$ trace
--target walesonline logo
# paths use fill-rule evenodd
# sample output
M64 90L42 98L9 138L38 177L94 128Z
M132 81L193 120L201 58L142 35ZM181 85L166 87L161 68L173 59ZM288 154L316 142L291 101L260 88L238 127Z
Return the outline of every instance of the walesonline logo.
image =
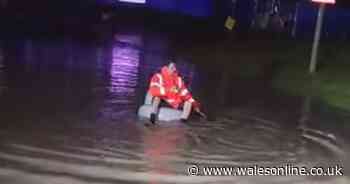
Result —
M205 176L343 176L343 168L339 166L331 167L323 168L325 167L314 167L310 168L304 167L298 167L290 165L278 167L262 167L258 166L246 167L203 167L201 174Z

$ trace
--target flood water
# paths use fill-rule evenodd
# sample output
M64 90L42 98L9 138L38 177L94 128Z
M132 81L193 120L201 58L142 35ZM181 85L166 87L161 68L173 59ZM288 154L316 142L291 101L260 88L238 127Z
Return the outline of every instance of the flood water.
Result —
M253 183L280 184L328 183L347 184L350 180L345 176L322 177L290 176L230 177L188 176L187 168L195 163L199 166L281 166L289 163L298 166L329 166L342 165L346 170L349 153L349 137L347 133L350 128L347 124L350 116L345 113L338 115L324 105L314 112L303 105L306 98L289 97L272 90L261 80L226 80L219 67L206 67L192 63L190 59L180 55L175 56L179 69L190 85L194 95L199 98L212 118L207 121L196 119L190 120L187 124L175 123L160 124L152 127L146 127L136 116L137 107L142 103L150 76L167 62L168 57L174 57L165 37L151 35L145 36L128 33L115 34L109 41L101 43L83 43L69 38L60 40L38 40L34 39L0 42L0 183L13 184L68 183L72 184L91 183L145 183L149 184L168 183L210 183L214 184L229 183L249 184Z

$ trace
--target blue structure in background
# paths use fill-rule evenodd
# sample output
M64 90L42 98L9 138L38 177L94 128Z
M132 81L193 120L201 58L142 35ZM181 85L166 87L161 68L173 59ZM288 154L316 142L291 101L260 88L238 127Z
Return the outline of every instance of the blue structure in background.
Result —
M350 38L350 26L349 22L350 18L350 10L334 6L327 6L325 13L324 21L323 25L322 36L324 38L332 38L336 37L341 38ZM311 3L300 3L298 7L298 17L296 29L296 36L302 38L311 38L314 33L315 29L318 10L317 4Z
M152 9L158 10L162 12L172 13L186 15L197 17L205 18L209 17L213 15L213 3L212 5L213 0L190 0L192 1L186 0L147 0L146 5L146 6L151 8Z
M147 0L147 6L153 9L154 9L158 10L162 12L169 12L173 13L177 12L177 0Z
M135 7L143 7L165 13L169 13L174 14L191 16L197 18L204 18L219 17L224 20L228 16L234 14L239 19L243 19L240 22L244 25L250 24L254 16L254 0L237 0L236 2L238 11L234 13L233 11L234 7L233 6L232 0L219 0L221 1L213 0L146 0L146 4L130 3L121 2L118 0L97 0L98 4L112 5L116 7L120 6Z
M186 0L180 0L179 3L179 12L185 14L185 15L189 15L197 17L207 17L212 16L213 12L213 4L212 0L190 0L192 1Z
M123 0L125 2L121 2L118 0L97 0L98 5L99 4L103 4L115 6L125 5L129 7L136 6L134 7L139 7L141 6L162 12L167 13L172 13L176 14L192 16L192 17L205 18L211 17L213 14L213 4L214 0L146 0L146 4L131 3L127 3Z
M255 19L257 11L257 3L263 3L268 1L258 0L259 1L253 0L146 0L146 4L136 4L121 2L118 0L97 0L97 2L104 4L108 4L116 7L121 6L134 7L141 7L169 14L182 15L190 16L195 18L208 19L214 17L216 19L210 19L216 21L219 25L223 24L227 16L233 16L237 21L237 29L242 31L250 29L253 21ZM318 5L307 0L296 2L286 2L280 1L281 9L279 13L280 15L293 14L295 9L297 9L298 17L295 28L297 38L311 38L314 33L317 15ZM325 16L323 30L323 38L345 37L350 38L350 25L347 20L350 20L350 9L341 8L336 6L327 6Z

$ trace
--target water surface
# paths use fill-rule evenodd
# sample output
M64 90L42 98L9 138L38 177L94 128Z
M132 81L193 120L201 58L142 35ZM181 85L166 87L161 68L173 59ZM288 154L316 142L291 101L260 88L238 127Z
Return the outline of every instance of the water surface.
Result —
M192 64L190 59L180 55L175 57L180 70L190 85L192 91L201 101L213 118L209 121L195 119L186 124L177 123L146 127L136 116L137 107L142 103L150 75L167 62L168 57L174 57L167 37L121 33L115 35L107 43L83 43L68 39L57 41L24 40L1 43L0 55L0 183L16 184L65 183L77 184L84 183L213 183L253 183L280 184L327 183L344 184L350 181L345 177L189 177L186 169L193 164L204 166L244 166L248 165L275 166L290 164L305 166L334 166L341 163L345 168L349 151L349 140L346 134L350 127L343 124L350 117L330 115L325 118L324 113L313 113L305 108L303 98L294 98L285 96L266 87L252 85L265 81L228 80L218 67L208 67Z

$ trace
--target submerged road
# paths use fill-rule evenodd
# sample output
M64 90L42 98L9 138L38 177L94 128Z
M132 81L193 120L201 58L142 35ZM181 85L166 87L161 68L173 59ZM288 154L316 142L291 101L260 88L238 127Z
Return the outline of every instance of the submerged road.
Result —
M165 124L147 128L136 117L137 108L142 102L151 74L165 64L170 50L166 38L150 37L145 38L136 34L118 34L107 44L85 44L71 40L48 41L23 40L1 44L0 53L0 183L13 184L52 184L65 183L74 184L91 183L95 184L124 183L145 183L149 184L166 183L203 183L224 184L229 183L250 184L255 183L284 184L349 184L350 180L347 176L207 176L190 177L187 168L195 164L199 167L223 166L232 167L247 166L276 167L288 164L301 167L322 167L341 166L345 175L348 164L349 150L348 121L350 116L345 113L340 115L324 106L316 105L317 111L307 110L308 103L304 106L303 98L295 98L284 96L264 85L256 87L256 92L253 85L246 89L241 84L247 82L240 80L234 81L221 79L220 71L214 67L210 68L193 64L183 56L176 57L180 70L190 83L193 93L201 99L213 118L207 121L193 119L187 124ZM227 102L224 106L221 102Z

